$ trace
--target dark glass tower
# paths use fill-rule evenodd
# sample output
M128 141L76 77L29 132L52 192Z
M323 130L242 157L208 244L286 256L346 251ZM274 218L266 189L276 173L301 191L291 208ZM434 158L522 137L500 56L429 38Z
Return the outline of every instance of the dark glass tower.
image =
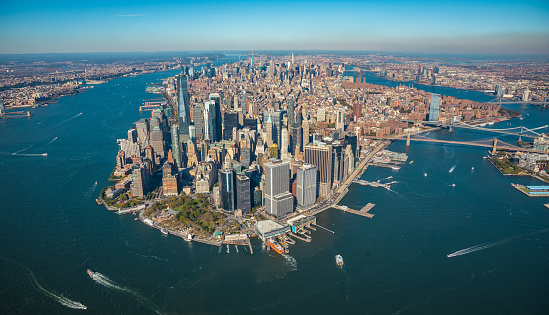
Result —
M251 195L250 178L244 175L238 175L236 179L237 204L237 208L241 210L243 215L251 211Z
M224 169L219 171L219 183L221 202L221 206L225 211L234 212L235 208L235 175L233 169Z
M177 76L177 84L178 106L178 111L179 115L178 119L179 127L179 131L180 135L185 135L188 137L189 133L190 117L189 110L190 112L190 101L188 91L187 81L187 77L183 73Z
M232 140L233 136L233 128L236 127L238 128L238 113L232 112L229 112L225 113L223 121L224 121L223 140Z

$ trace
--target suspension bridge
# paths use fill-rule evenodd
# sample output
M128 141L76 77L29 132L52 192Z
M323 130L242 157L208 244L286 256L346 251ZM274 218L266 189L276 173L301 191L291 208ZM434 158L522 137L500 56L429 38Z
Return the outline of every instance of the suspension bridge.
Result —
M406 141L408 147L411 141L422 142L441 143L446 144L461 145L481 147L492 148L492 155L498 150L517 151L537 153L545 153L545 152L521 147L510 144L502 141L495 138L486 140L472 141L453 141L447 140L435 139L420 135L415 135L412 137L409 133L404 139L404 136L391 138L391 140L397 140Z

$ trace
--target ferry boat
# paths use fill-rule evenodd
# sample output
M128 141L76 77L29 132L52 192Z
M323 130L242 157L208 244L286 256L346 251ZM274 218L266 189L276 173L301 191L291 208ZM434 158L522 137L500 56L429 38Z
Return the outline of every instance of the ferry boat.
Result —
M336 262L336 264L341 267L342 265L343 267L344 262L343 264L343 259L341 255L337 255L335 256Z
M280 254L284 254L284 248L276 241L270 238L268 238L267 240L266 238L266 243L273 249L278 253Z
M164 235L168 235L169 233L167 229L163 228L162 227L161 231Z

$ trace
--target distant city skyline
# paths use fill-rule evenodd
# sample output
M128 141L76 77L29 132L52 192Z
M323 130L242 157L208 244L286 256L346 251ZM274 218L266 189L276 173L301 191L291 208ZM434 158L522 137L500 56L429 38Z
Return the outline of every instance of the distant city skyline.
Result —
M460 53L549 54L549 3L545 1L468 1L452 2L430 1L386 1L382 3L370 1L258 1L236 1L228 3L221 1L192 1L182 4L176 1L159 4L147 1L96 1L89 3L54 1L46 2L30 1L23 4L9 0L0 2L0 53L64 53L87 52L169 51L238 50L350 50Z

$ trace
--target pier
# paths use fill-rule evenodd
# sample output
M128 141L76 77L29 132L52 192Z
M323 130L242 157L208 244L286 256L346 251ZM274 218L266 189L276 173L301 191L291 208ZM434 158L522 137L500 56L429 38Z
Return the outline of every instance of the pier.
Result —
M375 205L376 204L369 203L360 210L357 210L351 209L346 206L335 205L332 207L345 212L348 212L359 215L364 216L369 218L373 218L374 214L369 213L369 212Z

